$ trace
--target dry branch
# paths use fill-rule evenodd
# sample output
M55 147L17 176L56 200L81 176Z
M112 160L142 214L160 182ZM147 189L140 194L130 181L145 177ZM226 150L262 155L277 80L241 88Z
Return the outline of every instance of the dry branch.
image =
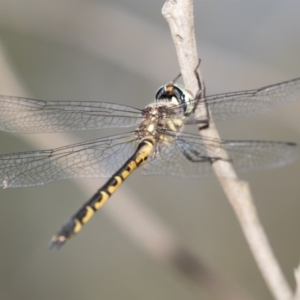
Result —
M254 257L263 276L269 288L275 299L292 299L292 292L283 274L272 250L266 235L260 222L254 205L249 186L246 182L239 180L232 166L229 162L219 160L213 163L213 167L216 174L227 197L235 212ZM184 83L188 89L196 95L198 88L197 80L194 71L197 64L199 51L197 51L194 31L193 4L192 0L170 0L165 2L162 12L164 16L169 24L176 49L179 63ZM214 139L220 138L211 119L210 127L204 133ZM219 157L227 157L226 152L220 148Z

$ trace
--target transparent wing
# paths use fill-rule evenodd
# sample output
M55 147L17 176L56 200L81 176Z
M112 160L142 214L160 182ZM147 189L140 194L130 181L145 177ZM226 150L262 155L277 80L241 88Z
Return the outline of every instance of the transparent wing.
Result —
M124 105L100 102L52 101L46 101L24 98L0 95L0 130L13 132L26 133L57 132L74 131L105 128L128 127L137 125L142 119L140 110Z
M0 155L0 186L5 187L24 187L40 185L59 179L80 177L85 178L109 177L121 167L130 156L132 156L136 148L137 138L134 132L107 137L91 141L75 144L51 150L24 152Z
M263 113L284 103L294 101L300 98L300 77L292 80L283 82L257 89L238 92L227 93L208 96L204 98L215 121L216 120L226 120L231 118L256 114ZM205 106L203 102L201 102L196 105L195 113L185 120L186 123L202 120L205 116Z
M150 175L169 175L188 178L203 178L213 176L214 174L211 164L212 161L222 159L228 161L227 159L221 157L217 154L220 147L224 148L229 156L229 160L237 171L244 172L270 168L279 167L293 162L300 158L300 152L299 145L292 143L261 141L237 141L213 140L195 135L186 133L175 138L174 142L167 145L158 143L143 168L143 174ZM207 143L211 153L215 153L215 155L208 156L206 149L204 145L204 139L207 146Z

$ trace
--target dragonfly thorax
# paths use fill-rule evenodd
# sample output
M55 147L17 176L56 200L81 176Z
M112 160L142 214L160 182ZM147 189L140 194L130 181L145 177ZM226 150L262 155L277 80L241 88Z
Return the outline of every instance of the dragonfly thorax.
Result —
M169 83L159 88L155 96L155 101L156 103L163 102L167 102L172 103L175 105L182 105L183 111L185 115L187 115L191 113L194 107L194 98L190 91L187 90L183 88L181 88L177 85L172 83Z
M165 102L158 103L156 102L148 105L143 111L144 120L139 124L137 131L138 135L141 139L148 138L154 138L155 141L162 140L166 140L166 136L175 136L176 132L180 131L183 127L184 114L176 115L172 109L174 105L172 102Z

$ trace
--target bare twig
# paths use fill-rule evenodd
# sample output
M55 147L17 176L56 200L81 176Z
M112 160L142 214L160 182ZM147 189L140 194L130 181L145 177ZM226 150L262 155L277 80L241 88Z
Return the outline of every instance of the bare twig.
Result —
M292 299L292 292L285 278L275 257L263 228L260 222L254 205L249 187L247 183L239 180L235 172L230 163L220 160L213 163L213 167L227 197L235 212L259 268L271 292L276 299ZM198 60L198 53L196 49L196 45L194 32L193 9L193 0L167 0L163 8L163 14L168 22L170 27L176 49L184 83L195 95L198 89L198 86L194 70ZM206 130L206 135L218 139L219 136L211 119L210 128ZM227 157L226 152L220 148L219 157Z
M296 283L296 288L294 296L294 300L300 300L300 265L298 265L298 266L294 271L294 275Z

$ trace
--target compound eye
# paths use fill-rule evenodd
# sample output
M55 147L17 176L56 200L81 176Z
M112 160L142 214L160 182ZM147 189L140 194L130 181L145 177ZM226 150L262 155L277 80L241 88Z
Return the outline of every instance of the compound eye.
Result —
M155 100L156 102L160 102L162 100L166 93L166 86L161 86L157 91L155 95Z
M157 102L172 102L177 99L178 96L176 92L177 88L174 84L170 83L159 88L157 92L156 91L155 100Z
M158 102L165 101L165 100L170 98L170 96L171 96L169 91L168 90L168 86L166 85L164 85L160 87L157 91L155 95L155 101Z

